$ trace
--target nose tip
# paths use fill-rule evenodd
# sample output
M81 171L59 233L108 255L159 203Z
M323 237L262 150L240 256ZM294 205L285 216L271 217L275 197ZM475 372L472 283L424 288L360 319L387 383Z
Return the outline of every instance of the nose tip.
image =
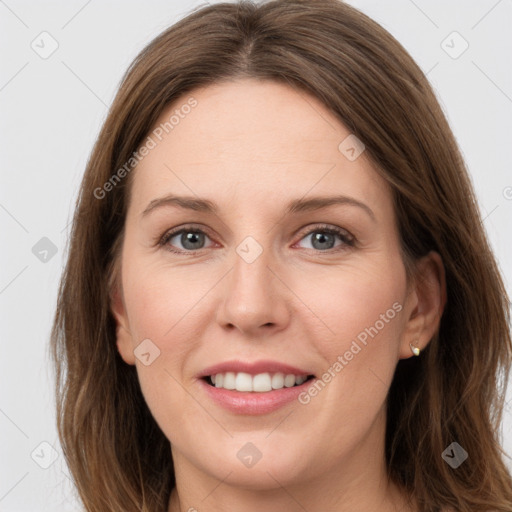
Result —
M238 303L238 307L228 306L228 310L229 316L226 316L227 320L224 322L225 326L231 329L236 329L245 334L255 333L254 331L263 329L267 330L277 324L275 321L269 320L269 314L261 308L254 308L250 309L243 306L243 301Z

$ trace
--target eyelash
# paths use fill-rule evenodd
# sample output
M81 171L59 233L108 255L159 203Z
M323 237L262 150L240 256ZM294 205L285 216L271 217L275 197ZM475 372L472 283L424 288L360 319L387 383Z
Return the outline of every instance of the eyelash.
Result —
M324 225L317 225L302 235L299 241L316 232L326 233L338 236L344 244L335 248L328 249L323 251L314 249L309 249L321 253L331 253L346 250L350 247L354 247L356 243L355 237L345 230L341 228L336 227L323 224ZM173 248L167 243L175 236L182 233L191 233L209 235L204 230L191 226L185 226L167 232L158 240L157 245L162 247L170 252L177 254L185 254L194 255L204 249L192 250L177 250Z

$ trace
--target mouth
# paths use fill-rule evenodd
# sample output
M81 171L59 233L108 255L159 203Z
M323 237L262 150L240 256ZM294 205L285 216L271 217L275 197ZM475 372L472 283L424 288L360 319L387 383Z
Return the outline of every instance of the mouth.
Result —
M298 387L315 378L314 375L274 372L264 372L253 375L245 372L232 372L228 371L205 376L201 378L212 387L233 391L257 393L266 393L279 390L286 388Z
M272 413L286 406L298 403L299 396L316 380L313 375L279 374L262 373L253 376L244 372L226 372L200 378L201 387L206 396L215 404L225 410L238 415L264 415ZM228 389L223 386L232 387L234 381L235 389ZM272 388L272 380L277 388ZM233 377L227 374L233 373Z
M267 360L253 361L232 360L222 362L206 368L196 376L203 392L213 403L227 411L240 415L263 415L268 414L297 401L299 396L316 378L310 369L296 367L280 361Z

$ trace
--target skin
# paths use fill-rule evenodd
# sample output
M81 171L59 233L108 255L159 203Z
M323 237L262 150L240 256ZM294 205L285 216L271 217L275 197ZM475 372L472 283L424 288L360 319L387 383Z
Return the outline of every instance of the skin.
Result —
M432 252L416 263L423 280L407 281L401 254L391 191L364 153L351 162L337 148L350 132L318 99L279 83L244 78L194 90L164 111L156 126L193 95L198 104L138 165L134 173L122 252L120 278L112 296L112 310L117 322L117 347L126 364L136 365L142 391L153 416L170 442L177 480L169 505L169 512L194 510L214 512L234 509L238 512L328 510L339 512L417 510L386 478L384 447L386 397L398 360L413 356L409 343L423 349L435 333L446 298L443 266L438 254ZM403 307L306 406L295 401L274 412L257 416L240 415L223 409L206 396L196 375L209 365L232 359L251 361L270 359L309 369L320 377L367 327L372 326L396 302ZM374 219L361 207L346 204L286 215L285 206L293 199L343 194L364 203L373 211ZM207 198L219 207L216 215L166 205L141 215L153 200L171 194ZM207 234L193 255L178 234L167 242L182 254L173 253L156 243L169 229L193 223ZM341 227L357 239L352 247L334 234L333 245L312 245L318 224ZM160 355L147 367L133 353L134 349L147 337L160 349ZM235 248L249 235L259 243L263 251L251 264L238 255ZM249 441L263 454L261 460L249 469L235 455Z

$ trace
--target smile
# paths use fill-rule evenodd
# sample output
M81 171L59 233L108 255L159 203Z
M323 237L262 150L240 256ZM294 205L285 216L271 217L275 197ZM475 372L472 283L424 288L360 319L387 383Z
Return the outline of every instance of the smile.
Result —
M285 374L280 372L272 373L266 372L253 375L243 372L225 372L209 376L205 378L209 385L228 390L234 390L240 392L250 392L263 393L301 385L314 376L310 375L305 375Z

